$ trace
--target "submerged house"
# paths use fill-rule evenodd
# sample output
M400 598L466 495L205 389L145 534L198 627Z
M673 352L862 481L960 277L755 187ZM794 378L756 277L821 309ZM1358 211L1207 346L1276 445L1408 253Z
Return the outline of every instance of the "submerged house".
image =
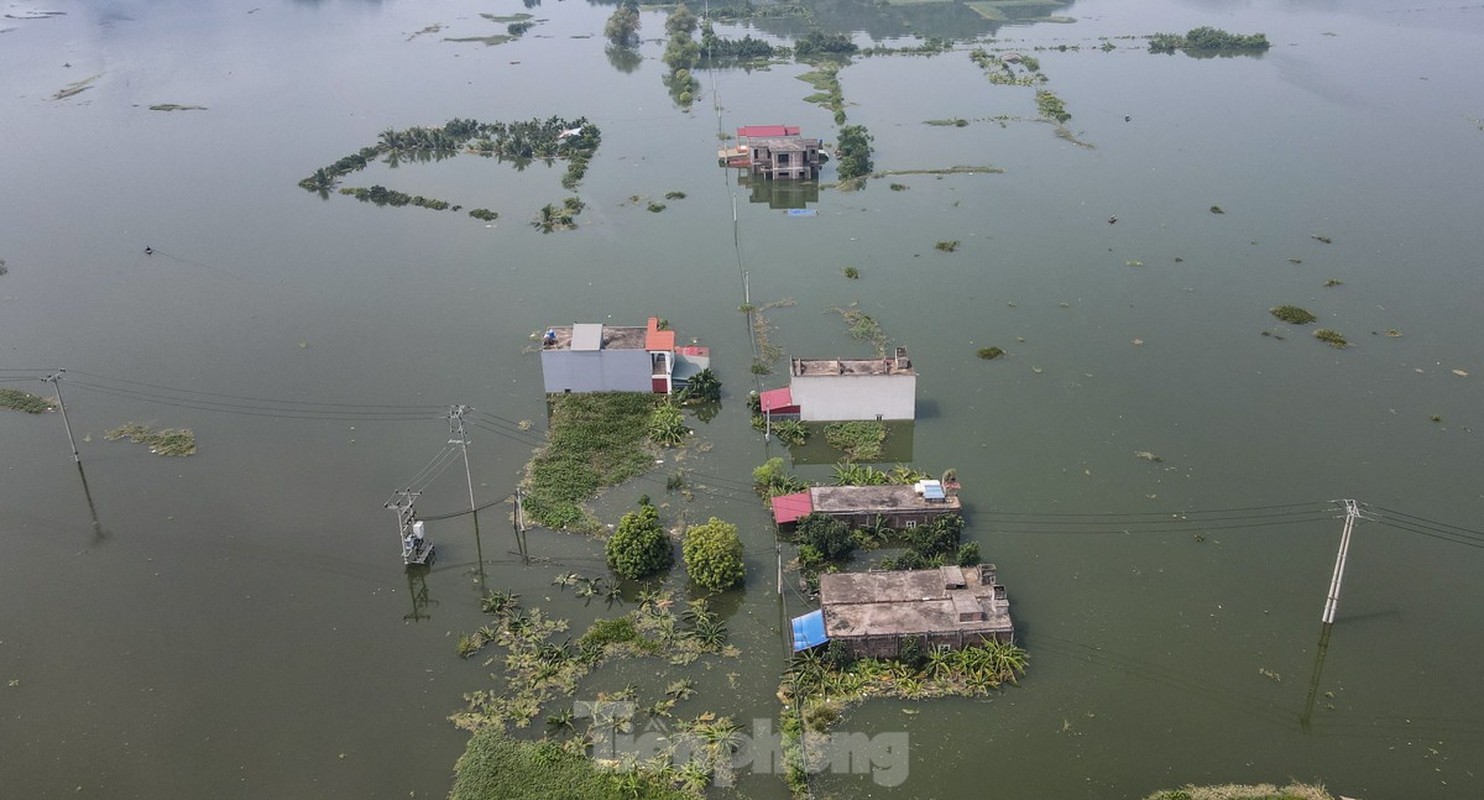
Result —
M904 347L897 347L893 357L866 359L790 359L790 386L763 392L759 396L762 415L770 417L796 418L806 422L865 420L911 420L915 418L916 373Z
M927 524L940 517L961 513L962 505L954 484L948 489L938 480L924 480L912 485L849 486L816 486L802 492L774 497L771 502L775 523L782 525L791 524L812 513L825 514L857 527L881 524L894 529L910 529Z
M996 567L990 563L972 567L948 566L924 570L820 574L820 610L794 620L794 650L801 650L830 641L842 641L854 655L885 658L898 656L903 640L914 639L926 649L941 647L958 649L992 640L1013 642L1014 632L1006 589L996 583Z
M762 125L738 127L736 145L720 150L718 154L719 161L726 166L747 169L749 174L771 179L810 180L817 177L821 160L821 139L801 137L799 127L783 125Z
M597 323L575 323L570 326L548 327L542 336L541 362L545 393L625 391L669 394L692 375L709 366L709 349L693 345L677 347L675 331L661 328L659 317L650 317L646 326L614 326Z

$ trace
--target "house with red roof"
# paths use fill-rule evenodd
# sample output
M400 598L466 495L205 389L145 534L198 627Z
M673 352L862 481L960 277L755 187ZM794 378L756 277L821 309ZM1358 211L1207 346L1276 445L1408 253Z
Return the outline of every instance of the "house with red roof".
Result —
M799 126L777 125L739 126L735 146L719 150L718 159L725 166L746 169L749 173L766 179L809 180L816 179L822 159L820 139L801 137Z

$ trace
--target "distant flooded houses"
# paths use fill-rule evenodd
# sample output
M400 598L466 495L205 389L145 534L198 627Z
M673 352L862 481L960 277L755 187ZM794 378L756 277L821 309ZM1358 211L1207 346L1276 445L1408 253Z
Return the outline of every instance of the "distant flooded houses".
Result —
M646 326L615 326L598 323L575 323L569 326L549 326L541 336L541 362L545 393L624 391L670 394L692 375L709 366L709 348L695 345L677 346L675 333L657 317L650 317Z
M990 641L1013 642L1014 632L1006 589L997 583L996 568L990 563L972 567L947 566L923 570L826 573L820 575L820 609L793 620L793 649L797 651L839 640L854 655L884 658L898 657L904 641L913 639L926 650L939 647L958 649Z
M759 393L760 411L766 418L795 418L807 422L866 420L892 421L914 419L917 375L905 348L897 347L893 356L870 359L790 359L790 386Z
M718 151L718 161L724 166L745 169L750 174L768 179L799 180L811 180L817 177L822 160L820 139L800 136L800 127L784 125L756 125L737 128L736 144Z

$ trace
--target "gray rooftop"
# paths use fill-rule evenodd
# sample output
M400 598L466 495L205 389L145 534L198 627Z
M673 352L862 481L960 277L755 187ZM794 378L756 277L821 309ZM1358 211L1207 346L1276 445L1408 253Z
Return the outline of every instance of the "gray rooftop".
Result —
M822 140L815 138L789 137L753 137L748 139L748 144L754 149L765 149L773 151L802 151L810 149L819 149Z
M1013 631L1008 599L1003 588L996 585L993 564L976 568L945 567L928 570L851 573L826 573L820 575L820 597L827 633L832 637L848 637L945 633L992 633Z
M809 490L813 511L838 514L901 511L923 511L956 512L962 508L958 496L950 496L938 501L928 501L915 492L912 485L889 485L885 486L829 486L813 487Z
M548 329L556 333L554 342L542 345L545 350L562 350L587 351L617 349L646 349L647 328L643 326L611 326L598 323L575 323L570 326L553 326Z
M793 359L791 368L794 376L869 375L915 375L915 371L910 361L904 357L900 358L850 359Z

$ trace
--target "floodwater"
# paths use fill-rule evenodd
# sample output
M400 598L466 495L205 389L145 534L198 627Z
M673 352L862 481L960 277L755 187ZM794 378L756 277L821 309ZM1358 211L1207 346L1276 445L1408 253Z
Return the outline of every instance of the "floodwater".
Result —
M541 22L520 40L495 47L442 40L505 31L480 15L527 11L515 2L9 2L0 23L0 259L0 381L42 393L37 377L58 368L87 483L74 464L60 417L0 413L0 791L6 797L438 797L465 740L445 719L491 670L454 657L456 635L477 626L482 589L510 588L582 626L607 611L550 585L557 572L603 573L598 542L534 530L520 558L503 509L428 524L441 558L427 576L404 575L386 501L446 447L448 404L473 405L471 471L479 503L508 497L545 420L530 332L573 319L635 324L656 313L710 347L729 396L685 459L694 499L668 495L667 520L721 516L742 526L749 586L720 600L742 657L694 672L704 692L677 710L772 718L782 657L771 526L748 487L750 468L782 452L749 429L742 397L755 383L742 302L797 301L769 312L773 341L796 356L868 355L829 308L859 302L918 365L920 418L909 434L916 466L960 471L973 537L999 568L1032 666L1022 685L986 701L873 702L849 712L840 731L909 734L910 777L895 789L864 776L821 775L815 788L852 797L1132 797L1182 782L1312 779L1350 796L1436 798L1484 795L1484 613L1473 595L1484 566L1480 451L1484 134L1477 78L1484 9L1426 2L1084 2L1041 9L1074 22L991 25L958 4L833 5L826 22L871 35L987 36L1039 58L1085 149L1024 118L1036 113L1030 89L990 85L966 54L861 58L839 73L851 120L872 130L880 170L992 165L1004 173L880 178L858 193L819 190L813 217L787 216L713 167L718 129L783 121L832 139L830 112L804 102L803 65L706 73L693 110L676 109L661 82L662 17L645 13L643 62L626 73L602 52L606 6L554 1L528 9ZM525 223L542 204L563 199L560 169L468 158L370 169L349 179L500 211L499 221L313 196L294 183L391 127L554 115L593 119L604 140L578 193L588 203L577 231L543 235ZM1205 25L1267 33L1275 47L1260 58L1153 56L1126 38ZM1330 500L1349 496L1373 505L1354 537L1333 636L1306 714L1339 521ZM201 454L175 461L102 435L127 420L196 430ZM1354 344L1340 352L1267 315L1279 303L1305 305ZM468 507L461 463L451 462L419 499L426 517ZM596 673L592 692L635 681L651 702L675 669L634 662ZM610 522L641 492L661 496L673 462L596 504ZM781 779L742 775L747 797L785 797ZM660 214L628 200L685 191ZM768 21L754 35L798 31L797 21ZM1007 359L978 361L985 345L1005 347ZM783 614L809 609L790 592ZM149 111L167 102L206 110Z

